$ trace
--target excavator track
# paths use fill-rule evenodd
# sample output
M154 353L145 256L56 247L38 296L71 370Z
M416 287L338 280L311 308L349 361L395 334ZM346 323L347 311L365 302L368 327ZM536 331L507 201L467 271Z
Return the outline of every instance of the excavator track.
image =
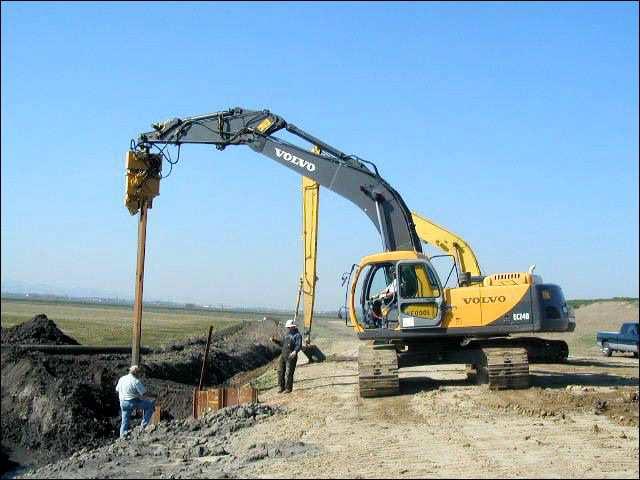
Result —
M560 340L553 340L535 337L513 337L509 338L496 338L485 340L481 340L472 342L473 345L483 349L492 348L501 348L516 349L521 348L526 349L528 357L529 363L562 363L567 360L569 353L569 348L567 342Z
M391 396L399 393L399 382L397 353L394 347L389 345L377 345L368 344L360 346L358 359L359 373L359 386L360 396L364 398L372 397Z
M482 383L488 383L490 389L494 390L501 389L522 389L530 387L529 374L529 365L528 361L527 350L523 348L483 348L485 360L478 370L478 380Z

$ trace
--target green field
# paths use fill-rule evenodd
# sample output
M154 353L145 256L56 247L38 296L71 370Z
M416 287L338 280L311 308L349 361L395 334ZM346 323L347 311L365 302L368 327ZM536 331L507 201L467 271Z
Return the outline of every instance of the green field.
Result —
M132 306L103 305L52 301L28 301L2 298L1 303L1 325L6 328L29 320L35 315L42 313L55 322L59 328L85 345L114 345L127 346L131 344L132 314ZM252 321L262 319L264 314L256 312L244 313L152 307L143 310L142 331L142 346L154 347L193 336L206 336L209 326L213 325L215 330L227 327L241 321ZM269 313L267 315L274 318L288 318L288 316Z
M1 298L1 323L3 327L8 327L30 320L35 314L44 313L66 333L85 345L112 345L129 346L131 342L132 306L106 305L58 301L30 300ZM284 321L292 315L271 313L218 311L185 308L145 307L143 315L142 345L154 347L193 336L205 336L210 324L217 330L239 322L261 320L265 315ZM582 301L576 309L576 332L560 334L543 334L544 337L561 339L567 341L573 354L583 355L598 354L598 348L595 344L595 334L601 330L617 330L623 321L638 321L638 299L608 299L604 301ZM333 333L325 327L325 317L316 317L313 328L313 338L330 337Z
M581 299L567 300L567 303L574 309L595 303L606 302L625 302L634 304L638 306L639 299L634 297L611 297L613 298L593 299Z

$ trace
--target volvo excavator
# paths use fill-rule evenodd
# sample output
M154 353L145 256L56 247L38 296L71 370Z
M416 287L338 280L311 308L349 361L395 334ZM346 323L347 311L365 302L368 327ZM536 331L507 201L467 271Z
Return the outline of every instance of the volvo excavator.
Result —
M162 154L167 145L210 144L221 150L229 146L244 145L351 201L369 217L380 235L384 251L365 257L351 269L347 284L346 307L348 318L362 343L359 349L359 392L362 397L393 395L399 392L399 367L435 364L465 364L470 377L493 388L525 388L529 386L529 357L538 355L543 360L561 360L569 354L566 342L551 342L534 337L509 338L514 334L573 331L575 324L559 286L543 282L541 277L531 271L503 273L483 276L471 249L458 237L417 214L411 212L398 192L382 178L375 164L354 155L348 155L304 131L267 110L234 109L188 118L175 118L152 126L153 130L140 135L128 154L129 173L140 180L129 185L125 203L133 215L140 207L147 181L158 191L158 155L151 151L156 147ZM422 250L421 235L423 240L453 254L458 272L458 285L446 289L428 257ZM285 131L307 142L313 147L313 152L275 136L278 131Z

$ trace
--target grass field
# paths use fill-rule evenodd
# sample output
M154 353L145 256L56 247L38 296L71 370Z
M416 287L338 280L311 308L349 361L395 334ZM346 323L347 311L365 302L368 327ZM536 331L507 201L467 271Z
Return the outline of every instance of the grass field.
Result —
M29 320L36 314L43 313L57 324L59 328L85 345L116 345L127 346L131 344L132 315L132 306L99 305L72 303L16 300L3 298L1 302L1 325L6 328ZM262 319L264 315L260 313L245 313L186 310L170 308L151 308L144 308L142 324L142 346L154 347L196 335L201 336L206 335L210 324L217 330L238 322ZM276 318L289 318L284 315L276 315L269 313L268 316Z
M115 345L128 346L131 342L132 306L105 305L8 299L3 298L1 302L1 323L4 328L29 320L38 313L44 313L66 333L85 345ZM216 329L221 329L238 322L260 320L265 314L257 312L221 312L201 310L154 307L148 307L144 309L142 342L144 346L153 347L189 337L206 335L210 324ZM596 332L600 330L618 330L623 321L638 321L638 300L620 300L599 302L588 302L575 309L577 326L575 332L563 334L541 334L545 337L566 340L572 355L590 355L599 353L595 342ZM329 336L330 332L324 325L325 318L319 317L314 321L313 338ZM291 315L267 313L269 317L278 318L283 322Z

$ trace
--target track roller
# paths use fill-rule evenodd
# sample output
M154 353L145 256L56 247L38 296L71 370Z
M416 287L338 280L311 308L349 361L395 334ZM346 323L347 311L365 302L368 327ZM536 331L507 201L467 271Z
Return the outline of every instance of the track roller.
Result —
M376 345L366 344L359 347L358 365L359 367L359 386L360 396L364 398L370 397L391 396L399 393L399 386L398 363L397 354L394 346L390 345Z

